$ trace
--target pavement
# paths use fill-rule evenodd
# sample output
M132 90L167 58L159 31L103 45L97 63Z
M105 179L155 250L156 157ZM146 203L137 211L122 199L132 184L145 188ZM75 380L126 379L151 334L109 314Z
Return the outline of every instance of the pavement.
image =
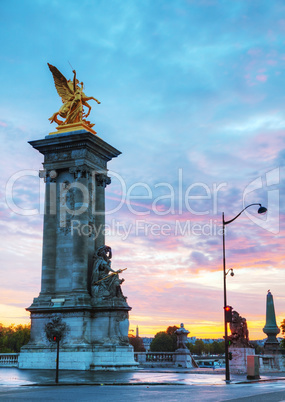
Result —
M260 380L247 380L245 375L231 375L231 383L226 385L224 370L220 369L213 370L209 369L139 369L135 371L113 372L91 372L59 370L59 384L55 384L55 370L20 370L16 368L0 368L0 400L11 401L19 400L30 401L98 401L102 402L117 401L125 401L129 399L133 401L194 401L249 401L254 402L285 401L285 373L270 373L261 376Z

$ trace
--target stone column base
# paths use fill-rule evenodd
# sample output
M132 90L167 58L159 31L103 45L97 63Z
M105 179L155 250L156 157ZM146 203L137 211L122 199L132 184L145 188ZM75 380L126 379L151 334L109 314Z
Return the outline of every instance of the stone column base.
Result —
M229 361L230 368L230 372L234 374L246 374L247 372L247 356L255 355L255 351L254 348L246 348L230 347L228 352L232 353L232 360Z
M182 348L176 350L174 355L175 363L175 367L190 368L196 367L193 363L194 361L189 350L187 349L182 349Z
M59 355L59 369L66 370L109 370L114 371L121 370L136 369L138 365L134 360L133 348L130 346L94 346L92 347L60 348ZM22 349L19 358L19 369L56 369L56 347L51 348L36 348Z
M45 330L46 324L58 313L61 317L67 328L63 337L59 344L60 347L59 368L67 370L121 370L135 368L139 365L134 359L133 347L129 345L128 336L128 328L129 326L128 315L129 306L126 304L116 308L107 307L100 309L93 308L65 309L60 307L45 309L33 308L31 315L31 335L29 343L22 347L19 357L19 369L54 369L56 364L56 344L48 341Z

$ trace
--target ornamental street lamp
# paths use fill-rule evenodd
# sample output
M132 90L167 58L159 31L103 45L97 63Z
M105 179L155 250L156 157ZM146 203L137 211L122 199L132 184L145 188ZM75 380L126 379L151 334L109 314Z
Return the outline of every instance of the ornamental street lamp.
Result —
M228 310L231 306L227 306L226 283L226 277L229 272L231 272L231 276L233 276L233 270L231 269L226 272L225 249L225 226L230 223L237 219L246 209L252 206L257 205L259 206L258 213L263 214L267 212L267 209L258 203L254 203L247 206L238 214L232 219L228 221L224 221L224 212L222 213L223 233L223 266L224 288L224 315L225 347L225 353L226 375L226 382L230 382L229 360L229 356L228 347L229 347L228 342L227 323L229 322L229 315Z

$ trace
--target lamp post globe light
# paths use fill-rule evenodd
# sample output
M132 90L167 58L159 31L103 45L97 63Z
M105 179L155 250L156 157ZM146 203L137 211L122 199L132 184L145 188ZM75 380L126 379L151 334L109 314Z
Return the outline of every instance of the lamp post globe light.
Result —
M264 214L268 210L259 203L252 203L247 206L238 214L231 220L225 221L224 216L224 211L222 214L222 221L223 227L222 231L223 235L223 269L224 291L224 327L225 337L224 335L225 343L225 355L226 377L225 376L226 382L230 382L229 358L229 354L228 349L229 345L228 342L228 338L227 323L230 322L230 318L232 307L227 305L226 282L226 277L229 272L231 272L229 275L234 276L233 269L229 269L226 273L225 247L225 226L231 223L237 219L246 209L252 206L259 205L258 214Z

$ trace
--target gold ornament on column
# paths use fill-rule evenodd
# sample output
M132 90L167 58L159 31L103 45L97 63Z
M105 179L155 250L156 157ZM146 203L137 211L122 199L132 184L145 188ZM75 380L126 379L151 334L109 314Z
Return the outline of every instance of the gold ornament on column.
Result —
M59 96L61 97L63 104L60 109L49 118L51 123L55 122L59 125L56 129L59 131L51 134L57 134L62 132L75 131L84 129L93 133L93 135L97 133L91 128L95 125L85 119L90 115L91 107L86 101L95 100L99 105L100 103L95 97L87 97L83 91L84 85L76 77L76 71L72 70L74 75L73 80L67 80L57 68L48 63L49 68L53 76L55 86ZM58 116L59 116L66 120L59 120ZM88 112L85 112L84 108L88 108Z

